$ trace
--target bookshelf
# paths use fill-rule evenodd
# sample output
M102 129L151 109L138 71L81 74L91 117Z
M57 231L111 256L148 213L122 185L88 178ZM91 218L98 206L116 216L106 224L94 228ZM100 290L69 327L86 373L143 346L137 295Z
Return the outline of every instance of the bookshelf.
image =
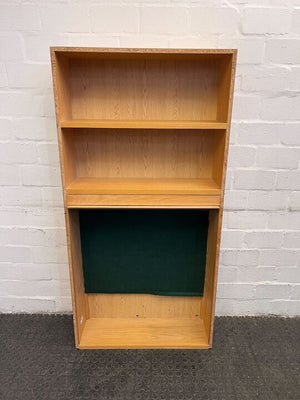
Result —
M53 47L51 54L58 137L65 210L76 346L81 349L96 348L207 348L212 346L214 312L224 189L236 59L236 50L125 49ZM101 279L90 293L88 277L105 276L103 255L107 261L107 276L112 276L111 283L103 286ZM197 276L197 261L202 269L203 282L199 282L199 294L184 291ZM146 278L151 280L153 267L153 289L157 278L157 290L170 290L160 295L143 288ZM133 287L126 280L127 275L142 286ZM112 272L125 275L118 287L120 275L115 275L115 286ZM202 254L197 254L197 242L202 243ZM170 262L175 248L178 253L174 260ZM116 243L109 253L107 249L111 243ZM126 246L120 247L123 235ZM107 240L106 248L100 247Z

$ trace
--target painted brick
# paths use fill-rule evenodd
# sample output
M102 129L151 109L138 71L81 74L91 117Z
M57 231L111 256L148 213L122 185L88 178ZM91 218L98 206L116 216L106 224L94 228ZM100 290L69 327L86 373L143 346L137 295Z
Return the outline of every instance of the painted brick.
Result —
M293 192L290 197L289 204L289 209L293 211L300 211L300 193L299 191L297 192Z
M238 38L226 37L221 36L219 40L219 48L238 48L238 64L258 64L262 63L264 55L265 43L264 39L260 38Z
M24 141L30 140L41 141L52 141L56 144L57 143L56 132L56 127L54 119L52 118L32 117L34 118L15 118L12 122L12 130L15 137Z
M60 187L43 187L42 190L42 194L43 204L48 207L62 207L63 205L63 197L62 188Z
M289 123L285 125L285 126L282 130L280 138L281 138L281 143L285 145L300 145L300 123Z
M61 186L61 180L59 168L55 167L47 166L40 166L34 165L36 166L24 166L21 171L21 177L23 185L36 186Z
M7 187L2 187L0 195L1 206L41 206L42 204L41 190L37 187L24 187L20 186L14 187L11 186Z
M140 29L142 33L151 34L175 34L186 33L188 25L188 9L183 7L144 7L140 9Z
M201 33L220 34L229 33L233 33L237 32L238 28L238 15L237 11L233 8L224 8L198 7L194 7L190 9L191 27L191 32L201 34Z
M77 4L73 2L72 4L43 4L40 8L43 31L44 32L89 32L90 28L89 15L88 16L89 10L84 4Z
M20 167L17 165L1 165L0 170L0 185L11 186L16 186L20 184L21 183L20 174Z
M0 312L13 312L17 313L20 312L31 313L48 312L52 312L56 311L55 299L34 298L22 297L11 296L13 297L4 296L6 297L0 297Z
M292 80L288 67L274 67L266 66L262 67L261 67L249 68L249 66L243 75L242 73L242 90L250 92L272 92L285 91L287 88L287 79Z
M258 97L253 96L239 95L237 94L235 97L233 107L233 118L236 120L241 120L258 119L260 118L261 108L261 99Z
M222 232L221 247L224 248L242 248L243 246L244 236L244 232L242 231L236 231L224 230L224 228Z
M255 297L259 299L259 298L268 299L279 299L277 298L284 299L288 299L291 295L291 287L290 285L270 284L261 284L256 286Z
M246 232L245 235L245 241L246 245L250 248L268 249L268 248L272 249L276 249L281 247L283 237L283 233L279 232L270 232L262 231L260 232Z
M13 138L12 129L12 123L10 119L0 119L0 140L10 140Z
M3 264L5 263L0 263L0 272L2 280L21 280L19 281L28 280L50 280L52 277L50 264L46 264L40 265L30 263L30 264L25 263L15 264L9 263Z
M232 250L227 250L222 252L222 262L224 265L233 266L256 266L258 263L259 255L259 251L253 250L244 250L240 251Z
M300 149L283 147L282 148L270 147L263 147L257 149L256 162L258 167L273 168L288 169L297 168L299 160L300 153Z
M132 33L138 31L138 8L130 6L123 7L119 5L117 6L112 6L104 5L102 6L94 6L90 8L90 20L92 32L121 34L124 33Z
M36 64L20 63L15 64L10 64L7 72L9 85L12 88L36 88L40 90L42 88L50 88L52 84L51 78L51 74L50 65L44 64Z
M294 170L292 171L279 171L277 177L277 182L276 187L277 189L290 190L300 190L300 172Z
M242 31L247 34L281 34L288 33L290 28L291 20L291 14L289 10L284 8L275 8L267 7L269 8L257 7L248 7L244 10L242 18L243 22L242 27Z
M1 50L0 55L0 61L15 61L22 60L23 56L23 51L21 38L19 34L15 33L0 33L0 46Z
M283 247L289 248L293 248L298 249L300 246L300 232L287 232L284 234Z
M258 170L237 170L234 172L233 183L233 189L256 190L269 190L274 189L276 178L276 173L272 171ZM244 205L245 207L245 202Z
M296 111L300 109L300 95L294 95L289 97L285 96L278 97L272 98L266 98L262 100L262 111L261 113L262 119L275 120L287 120L291 121L300 119L299 113ZM299 45L300 47L300 40Z
M238 144L253 145L272 145L276 144L280 142L280 138L286 130L284 124L275 123L248 122L250 123L243 123L239 125L239 132L237 140Z
M231 168L234 167L249 167L253 165L255 161L255 157L256 153L255 149L250 147L244 146L232 146L229 150L228 160L228 164Z
M27 263L32 261L32 257L31 252L29 247L21 246L1 246L0 249L0 262L11 262L16 263L23 262Z
M295 9L293 13L292 24L292 28L291 30L292 32L300 34L300 9ZM299 4L300 6L300 3Z
M0 88L4 88L8 86L8 82L6 70L4 63L0 63Z
M41 25L39 12L38 7L34 5L25 4L11 5L13 4L7 5L2 4L0 7L1 20L0 21L0 29L7 31L11 30L22 31L28 30L32 31L41 29Z
M266 39L266 61L271 63L280 64L294 64L292 63L299 64L300 62L300 54L299 49L300 43L300 39L279 39Z
M239 284L222 283L218 285L218 289L217 294L219 299L253 299L255 294L255 285L247 284L243 284L239 283Z
M297 264L298 255L297 251L286 250L280 249L281 250L277 250L271 249L273 250L263 250L260 252L259 265L280 266L296 266Z
M286 209L286 205L288 200L288 193L284 192L276 191L253 191L253 190L249 193L248 202L248 209L261 210L271 211L272 210L282 210Z
M278 280L281 282L286 283L300 283L300 270L299 266L297 267L280 267L276 269L277 271Z
M258 212L260 211L238 211L234 212L227 213L227 228L232 229L261 229L266 227L268 219L268 213Z
M226 192L224 203L224 208L227 210L244 210L248 202L248 192L246 191L242 191L232 190Z
M277 230L281 229L294 230L300 230L300 212L295 212L290 211L286 212L282 212L270 213L269 216L268 227L271 229Z

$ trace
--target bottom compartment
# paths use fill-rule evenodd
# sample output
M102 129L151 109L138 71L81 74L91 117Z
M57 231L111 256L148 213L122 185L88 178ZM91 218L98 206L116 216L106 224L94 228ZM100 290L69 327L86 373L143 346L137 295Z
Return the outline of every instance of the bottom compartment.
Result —
M206 349L211 347L213 326L219 245L220 225L220 214L219 210L161 209L105 209L79 210L67 210L66 216L70 251L70 267L76 344L79 349L140 348L189 348ZM154 250L154 255L159 255L158 260L150 254ZM122 264L125 253L126 262Z

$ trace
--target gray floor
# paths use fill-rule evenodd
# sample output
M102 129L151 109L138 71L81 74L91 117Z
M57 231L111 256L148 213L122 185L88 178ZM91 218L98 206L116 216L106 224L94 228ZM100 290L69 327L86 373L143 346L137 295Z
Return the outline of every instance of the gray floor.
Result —
M55 399L116 399L125 400L148 399L167 400L171 399L244 400L251 399L278 400L300 400L299 369L299 347L300 319L262 318L216 318L214 345L213 349L208 351L150 350L127 350L79 351L74 348L72 321L71 316L37 315L0 315L0 400Z

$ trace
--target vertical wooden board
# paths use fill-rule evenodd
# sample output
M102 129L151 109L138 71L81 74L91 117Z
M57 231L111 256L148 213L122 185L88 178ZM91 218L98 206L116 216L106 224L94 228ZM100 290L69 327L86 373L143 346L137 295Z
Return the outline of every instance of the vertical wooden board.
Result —
M76 344L78 347L85 324L87 317L88 319L87 304L88 304L84 289L84 282L82 266L82 260L81 247L80 232L78 210L67 210L66 217L67 238L69 254L69 262L71 286L73 306L73 315Z
M60 111L57 114L57 123L59 123L61 119L63 120L71 118L71 98L69 80L69 60L66 56L58 55L52 48L51 52L52 70L53 76L54 90L56 109Z
M221 212L218 210L211 210L210 212L207 245L207 249L206 270L205 277L204 292L201 304L201 317L204 322L204 327L211 346L212 338L214 315L217 280L217 276L219 256L220 236L220 230L222 219Z
M97 318L101 317L106 318L196 318L200 317L200 313L201 297L188 297L162 296L146 294L88 294L87 296L89 305L90 315L91 318Z
M221 108L222 116L225 115L228 123L228 127L224 136L219 143L219 153L224 155L218 159L220 162L223 157L222 168L220 168L219 162L214 164L214 176L216 180L220 180L221 186L221 195L220 210L210 210L210 220L208 234L206 274L203 299L201 305L201 316L203 319L207 336L209 339L209 345L212 346L214 318L215 316L215 308L219 259L222 222L223 213L224 195L225 183L227 168L228 150L229 144L230 126L232 111L235 72L237 52L233 51L230 64L225 63L226 73L226 78L220 88L222 95L219 100L228 105L224 108Z

